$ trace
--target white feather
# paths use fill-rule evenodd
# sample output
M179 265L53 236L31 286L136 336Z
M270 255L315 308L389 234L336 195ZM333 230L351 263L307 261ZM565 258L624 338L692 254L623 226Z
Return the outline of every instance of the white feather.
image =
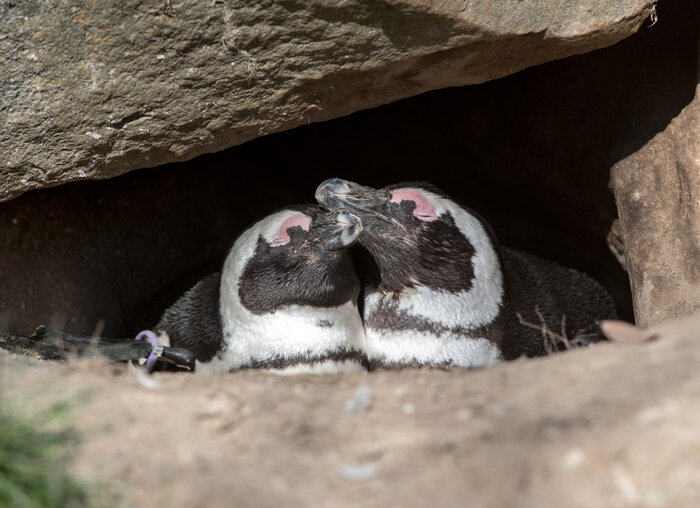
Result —
M495 344L484 338L467 338L450 334L443 334L439 336L414 330L388 331L376 331L369 329L367 333L368 345L368 359L373 360L381 360L387 363L408 363L417 362L423 364L447 364L467 368L489 366L501 361L502 357L498 348Z
M320 375L327 374L350 373L365 372L366 368L358 362L352 360L338 361L328 360L312 364L300 364L292 365L283 369L266 369L270 373L283 376L289 375L310 374Z

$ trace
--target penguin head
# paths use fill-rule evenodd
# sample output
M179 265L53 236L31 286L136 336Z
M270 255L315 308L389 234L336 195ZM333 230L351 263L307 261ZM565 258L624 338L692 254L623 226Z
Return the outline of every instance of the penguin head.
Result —
M494 248L494 240L489 227L479 216L456 203L435 187L425 183L404 183L388 186L378 190L340 179L331 179L324 182L317 188L316 199L327 210L347 209L357 214L363 222L363 231L358 241L370 254L376 263L379 272L378 289L387 292L396 292L416 286L454 293L470 291L477 277L491 277L501 272Z
M363 228L361 220L357 214L339 208L326 213L315 205L298 205L285 208L266 217L249 228L236 241L229 255L223 276L237 279L237 291L240 302L245 309L254 314L262 314L274 312L281 307L292 305L320 307L334 307L355 299L359 291L359 281L355 273L352 261L346 249L355 242Z

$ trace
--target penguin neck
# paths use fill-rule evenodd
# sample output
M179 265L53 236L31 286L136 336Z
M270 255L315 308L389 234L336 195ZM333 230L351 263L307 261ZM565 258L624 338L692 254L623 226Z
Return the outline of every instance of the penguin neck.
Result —
M438 326L450 328L475 329L490 324L499 314L504 296L503 277L499 258L494 245L481 222L475 217L460 207L451 207L449 211L453 216L457 227L474 249L470 267L464 267L465 272L470 269L474 272L470 285L461 290L436 289L407 280L405 286L397 291L385 292L378 290L370 290L365 296L365 316L371 320L371 313L383 307L393 309L399 314L433 323ZM379 275L391 271L392 267L379 264ZM391 259L385 259L383 263L392 263Z

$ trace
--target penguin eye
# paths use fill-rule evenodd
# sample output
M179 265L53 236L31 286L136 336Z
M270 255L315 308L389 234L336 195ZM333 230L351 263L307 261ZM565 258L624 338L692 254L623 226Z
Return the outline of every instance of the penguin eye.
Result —
M268 244L272 247L278 247L286 245L291 242L290 231L293 228L299 227L303 230L308 232L311 224L311 218L304 214L299 213L287 218L280 226L273 240Z
M415 203L415 208L413 211L413 216L422 221L429 222L436 220L438 218L435 206L431 203L427 197L418 191L413 189L397 189L391 192L391 202L399 204L404 201L411 201Z

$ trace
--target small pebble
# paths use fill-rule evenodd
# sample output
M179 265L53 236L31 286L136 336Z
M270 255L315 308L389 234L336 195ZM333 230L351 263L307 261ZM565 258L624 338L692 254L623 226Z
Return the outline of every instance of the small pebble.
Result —
M372 399L372 390L368 383L362 383L358 384L352 397L347 400L345 404L345 412L358 412L367 409L371 403Z
M348 480L358 482L366 481L376 477L378 473L378 469L376 465L369 462L368 462L355 466L346 465L341 463L337 463L337 471L340 476Z
M585 458L584 452L579 448L573 448L566 453L562 459L562 467L565 469L572 469L576 468L582 464Z

